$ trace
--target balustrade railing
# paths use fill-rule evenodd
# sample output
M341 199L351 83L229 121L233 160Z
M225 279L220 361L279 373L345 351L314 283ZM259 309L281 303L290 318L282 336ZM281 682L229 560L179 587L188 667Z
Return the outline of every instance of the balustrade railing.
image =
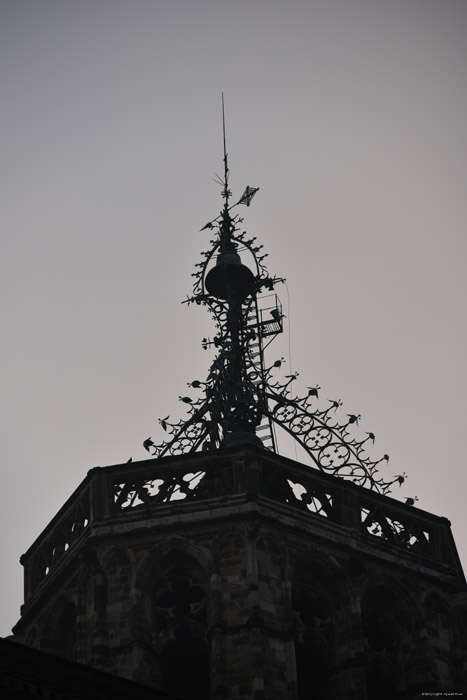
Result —
M85 537L85 533L90 524L90 491L89 484L85 481L61 509L26 553L20 558L25 570L25 601L29 598L58 565L71 551L76 549L79 541Z
M453 564L457 557L448 521L340 479L262 450L233 448L215 453L202 453L93 469L22 558L25 569L25 601L31 598L63 563L69 561L90 534L96 534L94 526L138 517L138 512L144 510L146 517L156 517L160 509L183 512L189 503L202 510L204 500L211 511L218 505L255 500L263 502L274 501L307 517L321 519L349 529L369 545L391 550L395 547L405 551L406 556L419 556L435 564Z

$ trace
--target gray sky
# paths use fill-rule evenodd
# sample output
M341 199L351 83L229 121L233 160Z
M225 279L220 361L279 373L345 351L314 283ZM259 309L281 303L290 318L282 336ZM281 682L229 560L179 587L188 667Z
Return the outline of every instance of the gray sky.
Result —
M288 331L270 347L271 361L283 355L292 369L300 372L297 389L319 383L323 398L343 399L342 413L361 413L360 429L376 433L375 456L390 453L389 474L407 473L409 478L397 497L418 495L420 508L449 517L463 563L467 561L465 518L466 275L465 270L467 75L467 4L461 0L188 1L180 0L4 0L0 1L1 148L1 325L2 411L0 443L3 492L1 519L3 590L0 599L0 635L6 635L19 616L22 599L22 568L17 561L91 467L147 458L141 442L150 435L162 439L156 418L183 415L187 381L205 378L212 357L199 346L201 338L214 332L206 310L179 304L191 292L193 268L210 237L198 230L221 209L220 191L211 178L222 169L221 90L225 93L232 190L239 196L247 183L262 188L245 214L245 227L266 246L270 273L287 277L288 288L277 288L290 323Z

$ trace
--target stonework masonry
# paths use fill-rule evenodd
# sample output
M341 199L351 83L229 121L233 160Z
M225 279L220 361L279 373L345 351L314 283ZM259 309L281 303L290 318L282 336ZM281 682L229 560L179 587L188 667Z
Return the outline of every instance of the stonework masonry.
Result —
M250 446L93 469L22 558L25 576L25 604L13 633L16 641L190 700L310 700L371 700L416 699L424 692L461 692L467 690L467 600L466 585L448 521L256 447Z

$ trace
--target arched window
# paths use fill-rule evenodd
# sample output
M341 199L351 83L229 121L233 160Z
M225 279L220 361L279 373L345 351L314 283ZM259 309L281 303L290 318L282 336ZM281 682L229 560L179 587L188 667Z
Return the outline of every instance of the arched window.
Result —
M406 659L413 648L413 624L408 594L405 590L398 590L396 583L385 582L369 589L362 597L362 623L366 660L367 694L368 700L395 700L406 687L405 668Z
M392 700L396 697L397 687L397 679L396 662L400 647L400 635L392 617L386 610L371 609L366 611L363 617L363 633L366 644L367 670L367 700ZM380 601L383 606L384 601Z
M163 688L175 696L189 700L207 700L210 695L209 659L206 641L202 635L191 624L181 623L173 627L170 637L166 639L160 655L161 679Z
M330 675L331 661L331 645L333 610L331 601L324 591L315 585L303 581L294 587L292 603L295 614L296 633L295 638L295 649L297 672L298 700L328 700L332 688Z
M210 700L210 690L209 654L206 636L206 585L202 573L194 563L174 561L166 565L163 578L156 582L153 595L154 627L157 631L156 648L158 655L160 684L162 689L178 697L188 700Z
M427 597L425 606L428 637L432 651L432 658L434 678L439 688L445 688L451 690L452 672L451 664L452 652L452 632L449 617L449 608L445 600L440 596L436 594L432 594Z
M55 621L53 639L54 653L73 660L77 660L77 617L76 608L72 601L68 600L62 602L58 614Z

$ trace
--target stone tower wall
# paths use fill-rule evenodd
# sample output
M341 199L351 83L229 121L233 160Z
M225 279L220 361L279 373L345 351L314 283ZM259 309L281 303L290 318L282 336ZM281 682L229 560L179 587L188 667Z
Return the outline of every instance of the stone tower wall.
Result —
M14 634L21 641L183 697L249 700L302 700L309 697L342 700L417 698L420 692L462 690L467 670L467 601L464 582L447 521L343 483L257 449L236 450L209 459L205 456L111 468L91 472L83 487L24 557L27 599ZM87 520L74 540L60 544L72 512ZM398 540L374 534L395 522L406 524ZM181 498L157 498L168 481ZM83 493L90 495L86 505L77 506ZM294 492L290 483L303 487Z

